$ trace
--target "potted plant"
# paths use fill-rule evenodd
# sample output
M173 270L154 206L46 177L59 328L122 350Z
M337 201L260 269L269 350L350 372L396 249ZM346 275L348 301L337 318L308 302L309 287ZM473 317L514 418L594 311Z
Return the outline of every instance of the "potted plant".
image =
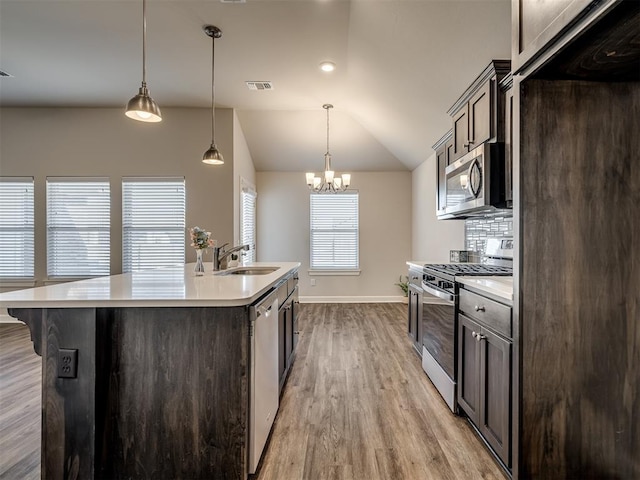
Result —
M394 284L400 287L403 292L403 294L405 298L405 303L407 303L408 299L409 284L408 277L404 275L404 280L402 274L399 278L399 282Z

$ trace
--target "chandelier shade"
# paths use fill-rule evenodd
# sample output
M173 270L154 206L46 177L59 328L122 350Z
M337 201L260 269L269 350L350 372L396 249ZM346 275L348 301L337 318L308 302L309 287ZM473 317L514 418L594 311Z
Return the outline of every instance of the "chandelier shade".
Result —
M329 151L329 138L330 128L329 111L334 106L330 104L324 104L323 107L327 113L327 149L325 155L325 165L324 172L320 175L310 172L306 172L306 182L309 189L316 193L335 193L344 191L350 186L351 180L351 174L345 173L337 176L331 165L331 155Z

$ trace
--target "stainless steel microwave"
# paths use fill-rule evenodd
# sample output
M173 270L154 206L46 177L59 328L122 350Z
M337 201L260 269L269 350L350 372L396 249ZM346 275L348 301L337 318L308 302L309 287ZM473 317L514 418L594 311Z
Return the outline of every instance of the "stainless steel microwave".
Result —
M445 168L445 206L438 214L438 218L464 218L474 216L481 216L496 213L507 207L505 191L505 156L504 143L484 143Z

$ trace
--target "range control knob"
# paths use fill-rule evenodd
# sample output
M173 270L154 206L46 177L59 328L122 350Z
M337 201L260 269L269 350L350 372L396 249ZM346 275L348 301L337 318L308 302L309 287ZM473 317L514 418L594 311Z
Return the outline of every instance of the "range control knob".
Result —
M424 275L423 278L424 282L430 282L435 280L435 277L431 275Z
M449 289L453 288L454 284L448 281L442 280L438 282L438 286L443 289Z

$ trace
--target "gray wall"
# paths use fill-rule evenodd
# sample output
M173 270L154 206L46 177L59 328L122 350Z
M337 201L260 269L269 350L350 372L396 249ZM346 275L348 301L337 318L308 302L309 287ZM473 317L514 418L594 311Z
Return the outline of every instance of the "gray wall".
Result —
M216 141L227 162L218 168L201 163L202 153L209 148L211 137L210 109L179 109L163 108L163 121L158 124L146 124L126 119L122 109L104 108L5 108L0 110L0 176L33 176L35 180L35 220L36 224L35 273L38 284L46 280L46 176L108 176L111 181L112 210L111 239L111 274L121 273L121 182L123 176L185 176L187 200L186 227L197 225L212 231L215 238L222 242L234 242L234 224L233 125L233 111L229 109L216 109ZM195 262L195 251L186 245L187 262ZM243 172L252 172L245 157Z
M406 274L406 263L411 253L411 172L352 172L352 189L359 191L360 264L361 274L357 276L309 276L310 242L309 191L306 185L304 172L257 172L258 199L257 203L258 225L258 261L300 261L300 294L304 301L344 301L395 300L403 294L395 284L401 274ZM316 285L311 287L311 279L315 279Z
M464 220L438 220L436 216L436 157L435 152L412 172L412 205L413 209L412 220L412 251L411 256L413 260L430 263L444 263L449 261L449 250L464 250Z

